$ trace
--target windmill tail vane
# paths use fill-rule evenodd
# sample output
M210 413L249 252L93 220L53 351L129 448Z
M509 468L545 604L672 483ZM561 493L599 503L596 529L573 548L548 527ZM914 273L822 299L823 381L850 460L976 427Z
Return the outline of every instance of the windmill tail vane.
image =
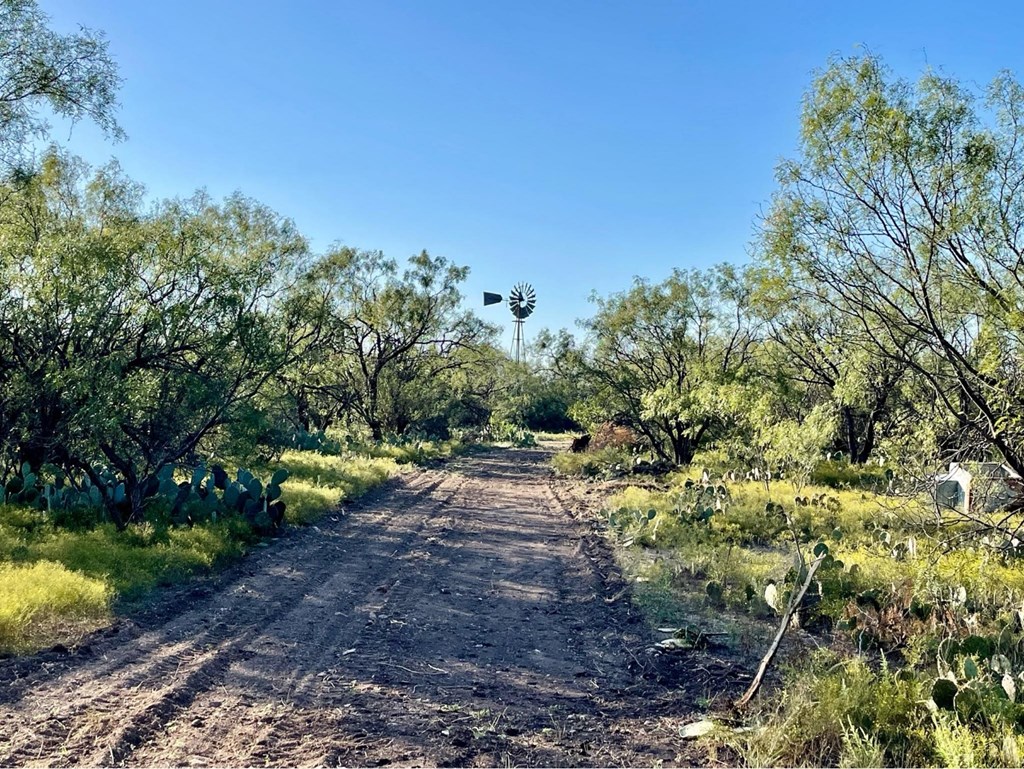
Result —
M518 283L513 287L508 296L507 302L514 319L514 332L511 352L517 363L521 361L525 353L525 345L523 333L523 325L525 321L533 312L536 306L536 294L531 284L527 283ZM487 306L503 302L504 298L499 294L485 291L483 295L484 305Z

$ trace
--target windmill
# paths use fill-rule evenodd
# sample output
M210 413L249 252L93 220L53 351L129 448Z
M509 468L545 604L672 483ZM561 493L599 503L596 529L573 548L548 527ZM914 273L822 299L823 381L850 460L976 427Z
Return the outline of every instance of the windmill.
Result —
M512 289L507 300L509 308L514 317L514 332L512 346L512 355L517 363L521 361L524 353L524 347L523 326L525 319L531 315L536 305L536 296L533 287L527 283L518 283ZM504 298L499 294L484 291L484 305L486 306L503 302Z

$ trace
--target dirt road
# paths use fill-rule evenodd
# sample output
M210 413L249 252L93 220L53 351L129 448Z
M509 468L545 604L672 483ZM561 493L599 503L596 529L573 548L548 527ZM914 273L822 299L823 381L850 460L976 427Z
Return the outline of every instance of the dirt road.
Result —
M648 639L600 545L564 508L550 485L545 452L505 450L464 458L443 469L414 473L316 527L290 532L213 584L172 593L164 599L178 605L118 626L81 649L0 663L0 765L490 765L503 766L636 765L684 762L676 730L688 711L686 697L640 677L637 667Z

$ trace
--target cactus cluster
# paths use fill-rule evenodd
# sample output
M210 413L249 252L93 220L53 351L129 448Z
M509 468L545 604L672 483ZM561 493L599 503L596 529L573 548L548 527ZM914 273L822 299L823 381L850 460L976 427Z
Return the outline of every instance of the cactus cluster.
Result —
M191 471L189 480L175 482L173 466L165 466L140 484L140 497L144 508L161 499L165 504L171 521L181 524L193 524L203 520L217 520L220 515L241 515L258 534L272 534L283 524L286 505L281 499L281 485L289 475L287 469L278 469L265 485L248 470L239 469L236 480L231 480L221 466L200 464ZM109 467L97 466L75 482L60 470L53 469L53 483L43 483L26 462L19 473L0 486L0 504L20 504L32 506L49 513L60 510L103 507L121 513L124 521L131 512L125 484Z
M208 469L203 463L192 470L190 480L174 483L172 467L164 468L157 478L159 495L172 500L171 515L175 521L194 523L204 518L216 521L220 515L241 515L255 531L261 534L273 533L283 524L286 505L281 499L281 485L289 475L286 469L278 469L265 485L247 469L238 469L236 480L232 480L220 465L213 465Z
M215 487L223 490L222 501L225 508L243 516L257 532L268 533L277 529L283 524L286 505L281 499L281 485L287 478L289 474L286 469L278 469L266 485L247 470L242 469L238 470L236 482L229 480L225 472L220 468L216 468L212 478Z
M33 506L45 511L66 510L81 507L98 507L103 504L118 505L125 501L125 487L108 468L101 467L95 468L94 472L101 484L93 484L88 475L84 475L77 485L70 482L68 476L57 468L52 468L54 479L52 483L43 483L27 463L23 463L18 474L10 478L5 485L0 485L0 503Z
M967 721L991 716L995 712L1011 710L1015 720L1021 717L1019 706L1012 707L1018 700L1018 688L1024 681L1024 672L1015 668L1012 659L999 650L1007 646L1005 639L972 635L960 640L946 639L940 648L937 660L939 675L932 683L930 704L935 709L955 712L962 720ZM1016 649L1003 649L1012 652Z
M18 504L33 505L37 503L40 495L37 486L37 477L32 471L29 463L24 463L20 470L20 474L16 475L9 479L5 485L0 485L0 502L7 504Z

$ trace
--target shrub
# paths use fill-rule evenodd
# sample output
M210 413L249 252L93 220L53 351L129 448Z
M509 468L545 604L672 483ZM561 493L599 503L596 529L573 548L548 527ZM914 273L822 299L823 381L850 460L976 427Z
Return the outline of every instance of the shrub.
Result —
M631 449L637 445L638 439L637 434L631 428L608 422L596 426L591 434L590 450L596 452L606 449Z
M567 476L588 478L603 477L614 477L624 475L628 472L631 464L631 456L628 451L618 448L608 447L597 451L590 451L582 453L558 453L552 460L552 466L557 473Z
M844 461L828 460L817 464L811 475L810 482L815 485L840 489L844 488L882 491L887 488L892 477L892 470L876 464L855 465Z
M872 670L862 658L840 660L828 652L819 652L805 668L791 671L783 691L761 716L763 727L732 737L732 743L748 766L918 766L931 764L933 756L932 742L928 734L933 719L926 705L928 693L918 678L895 672L884 666L878 671Z

